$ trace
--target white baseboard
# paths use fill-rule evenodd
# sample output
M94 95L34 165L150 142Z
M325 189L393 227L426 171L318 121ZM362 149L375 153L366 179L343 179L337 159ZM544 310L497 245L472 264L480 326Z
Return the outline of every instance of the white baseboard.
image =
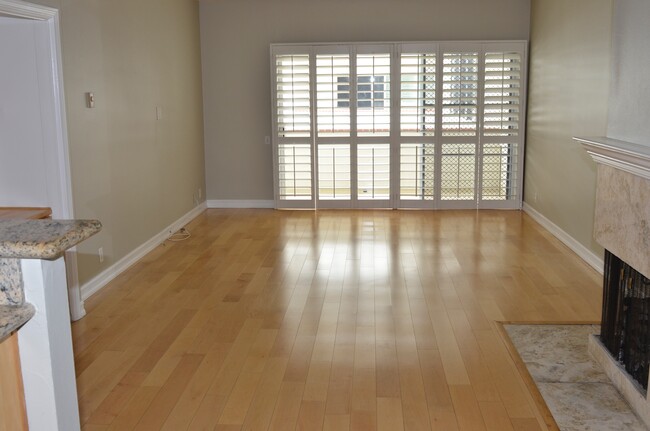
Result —
M527 213L530 217L541 225L546 229L581 258L588 264L601 274L603 274L604 268L603 258L594 253L571 236L539 212L525 202L523 204L523 211Z
M148 253L167 239L171 233L176 232L203 212L206 208L206 202L203 202L145 242L96 276L84 284L81 288L81 299L85 300L98 291L115 278L134 264Z
M207 208L274 208L276 203L272 200L207 200Z

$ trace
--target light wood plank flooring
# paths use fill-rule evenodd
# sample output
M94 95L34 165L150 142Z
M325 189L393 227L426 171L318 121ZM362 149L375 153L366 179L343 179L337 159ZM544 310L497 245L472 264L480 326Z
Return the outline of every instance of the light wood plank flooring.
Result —
M208 210L189 225L192 237L183 242L163 244L85 303L89 314L72 326L81 418L84 430L382 430L457 430L532 431L545 429L543 418L500 337L495 321L596 321L600 319L601 280L599 275L526 215L517 211L330 211Z

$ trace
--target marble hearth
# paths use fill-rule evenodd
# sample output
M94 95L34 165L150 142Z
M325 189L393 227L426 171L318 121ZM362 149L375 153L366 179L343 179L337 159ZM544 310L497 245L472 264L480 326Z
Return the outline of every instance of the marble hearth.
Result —
M597 184L594 229L594 237L598 243L646 277L650 278L650 147L603 137L595 138L573 138L581 143L597 164ZM650 402L645 391L631 378L603 345L598 336L592 336L589 347L590 351L596 360L601 363L615 387L621 392L642 420L650 427Z

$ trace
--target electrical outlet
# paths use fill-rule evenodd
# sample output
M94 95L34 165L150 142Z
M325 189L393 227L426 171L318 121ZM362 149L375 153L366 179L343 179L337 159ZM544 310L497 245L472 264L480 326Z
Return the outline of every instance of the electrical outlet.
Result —
M98 254L99 262L102 263L104 262L104 256L103 247L99 247L98 250Z
M199 200L202 199L202 188L199 188L198 190L198 194Z
M537 202L538 198L538 194L537 190L534 194L534 202Z

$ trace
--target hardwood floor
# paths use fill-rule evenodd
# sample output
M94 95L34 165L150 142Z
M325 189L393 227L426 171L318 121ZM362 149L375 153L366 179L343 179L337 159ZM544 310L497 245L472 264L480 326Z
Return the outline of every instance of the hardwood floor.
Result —
M526 215L517 211L330 211L208 210L189 225L192 237L184 242L165 243L86 302L88 316L73 325L73 333L81 418L84 430L352 430L544 430L544 421L500 337L495 321L596 321L600 319L601 276Z

